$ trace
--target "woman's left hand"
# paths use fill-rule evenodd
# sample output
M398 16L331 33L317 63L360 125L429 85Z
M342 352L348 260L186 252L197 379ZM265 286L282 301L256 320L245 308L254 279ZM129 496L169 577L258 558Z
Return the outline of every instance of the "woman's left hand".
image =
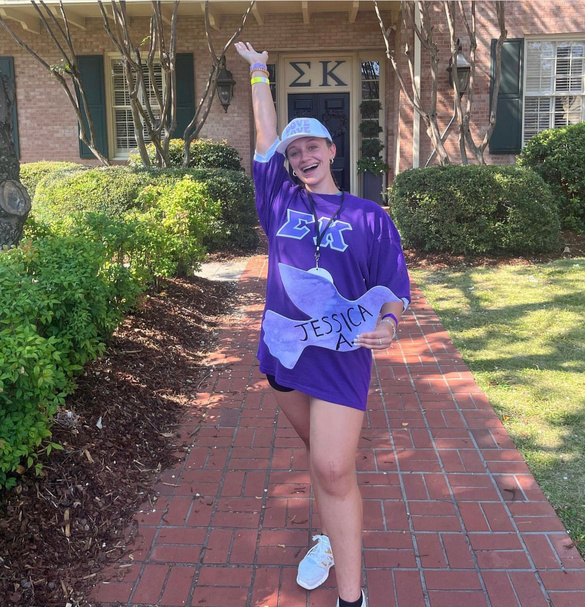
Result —
M365 333L359 334L354 342L357 346L364 347L371 350L383 350L389 348L395 340L395 328L393 323L385 322L379 322L374 331Z

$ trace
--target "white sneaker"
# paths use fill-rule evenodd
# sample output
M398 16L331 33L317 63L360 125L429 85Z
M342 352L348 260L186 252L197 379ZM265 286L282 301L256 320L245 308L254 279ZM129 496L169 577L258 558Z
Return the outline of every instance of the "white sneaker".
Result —
M363 591L363 590L361 591L362 597L362 607L367 607L367 604L365 595ZM337 606L338 607L339 607L339 599L338 597Z
M298 568L297 583L302 587L308 590L313 590L322 584L328 577L330 568L334 565L334 560L329 538L325 535L315 535L312 540L317 542L307 553L300 563Z

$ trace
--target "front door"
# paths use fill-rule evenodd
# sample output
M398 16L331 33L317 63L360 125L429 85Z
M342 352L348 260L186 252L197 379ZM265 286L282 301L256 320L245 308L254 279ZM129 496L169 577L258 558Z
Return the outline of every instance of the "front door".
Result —
M333 142L336 146L336 157L332 166L332 172L337 183L341 190L350 191L350 176L349 163L350 155L349 144L350 140L349 123L349 93L308 93L306 94L288 94L288 121L300 117L312 117L317 119L325 125L333 137Z

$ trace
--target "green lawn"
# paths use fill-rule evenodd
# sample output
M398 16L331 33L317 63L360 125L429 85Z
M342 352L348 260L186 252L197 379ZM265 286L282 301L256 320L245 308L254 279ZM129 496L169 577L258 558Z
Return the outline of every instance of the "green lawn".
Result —
M532 265L433 270L414 269L410 273L436 311L481 387L487 395L547 496L559 514L581 552L585 555L585 257Z

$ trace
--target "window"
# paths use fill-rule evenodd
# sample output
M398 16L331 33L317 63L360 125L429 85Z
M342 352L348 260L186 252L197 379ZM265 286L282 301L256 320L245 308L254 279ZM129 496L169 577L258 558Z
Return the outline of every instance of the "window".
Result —
M277 103L277 99L276 92L277 94L276 75L276 63L270 63L266 65L269 72L270 88L271 93L276 109Z
M525 142L542 130L575 124L585 120L584 104L585 94L585 41L568 40L564 41L532 40L526 42L526 62L523 137Z
M129 91L124 72L123 59L113 58L111 62L111 87L113 98L112 109L113 115L115 150L115 157L127 157L130 150L137 147L134 125L131 108ZM156 117L160 117L160 109L158 105L154 87L156 86L162 95L164 90L162 69L159 63L154 63L154 82L151 81L147 66L143 66L143 76L152 109ZM149 144L150 140L144 128L145 141ZM140 102L145 103L144 93L141 93Z
M378 158L381 151L384 146L380 140L379 136L382 131L380 124L380 112L381 108L380 95L380 62L376 61L361 61L361 96L360 111L362 119L359 126L361 138L361 155L362 159L373 158Z
M361 64L362 86L362 100L379 100L380 86L380 63L377 61L363 61Z

